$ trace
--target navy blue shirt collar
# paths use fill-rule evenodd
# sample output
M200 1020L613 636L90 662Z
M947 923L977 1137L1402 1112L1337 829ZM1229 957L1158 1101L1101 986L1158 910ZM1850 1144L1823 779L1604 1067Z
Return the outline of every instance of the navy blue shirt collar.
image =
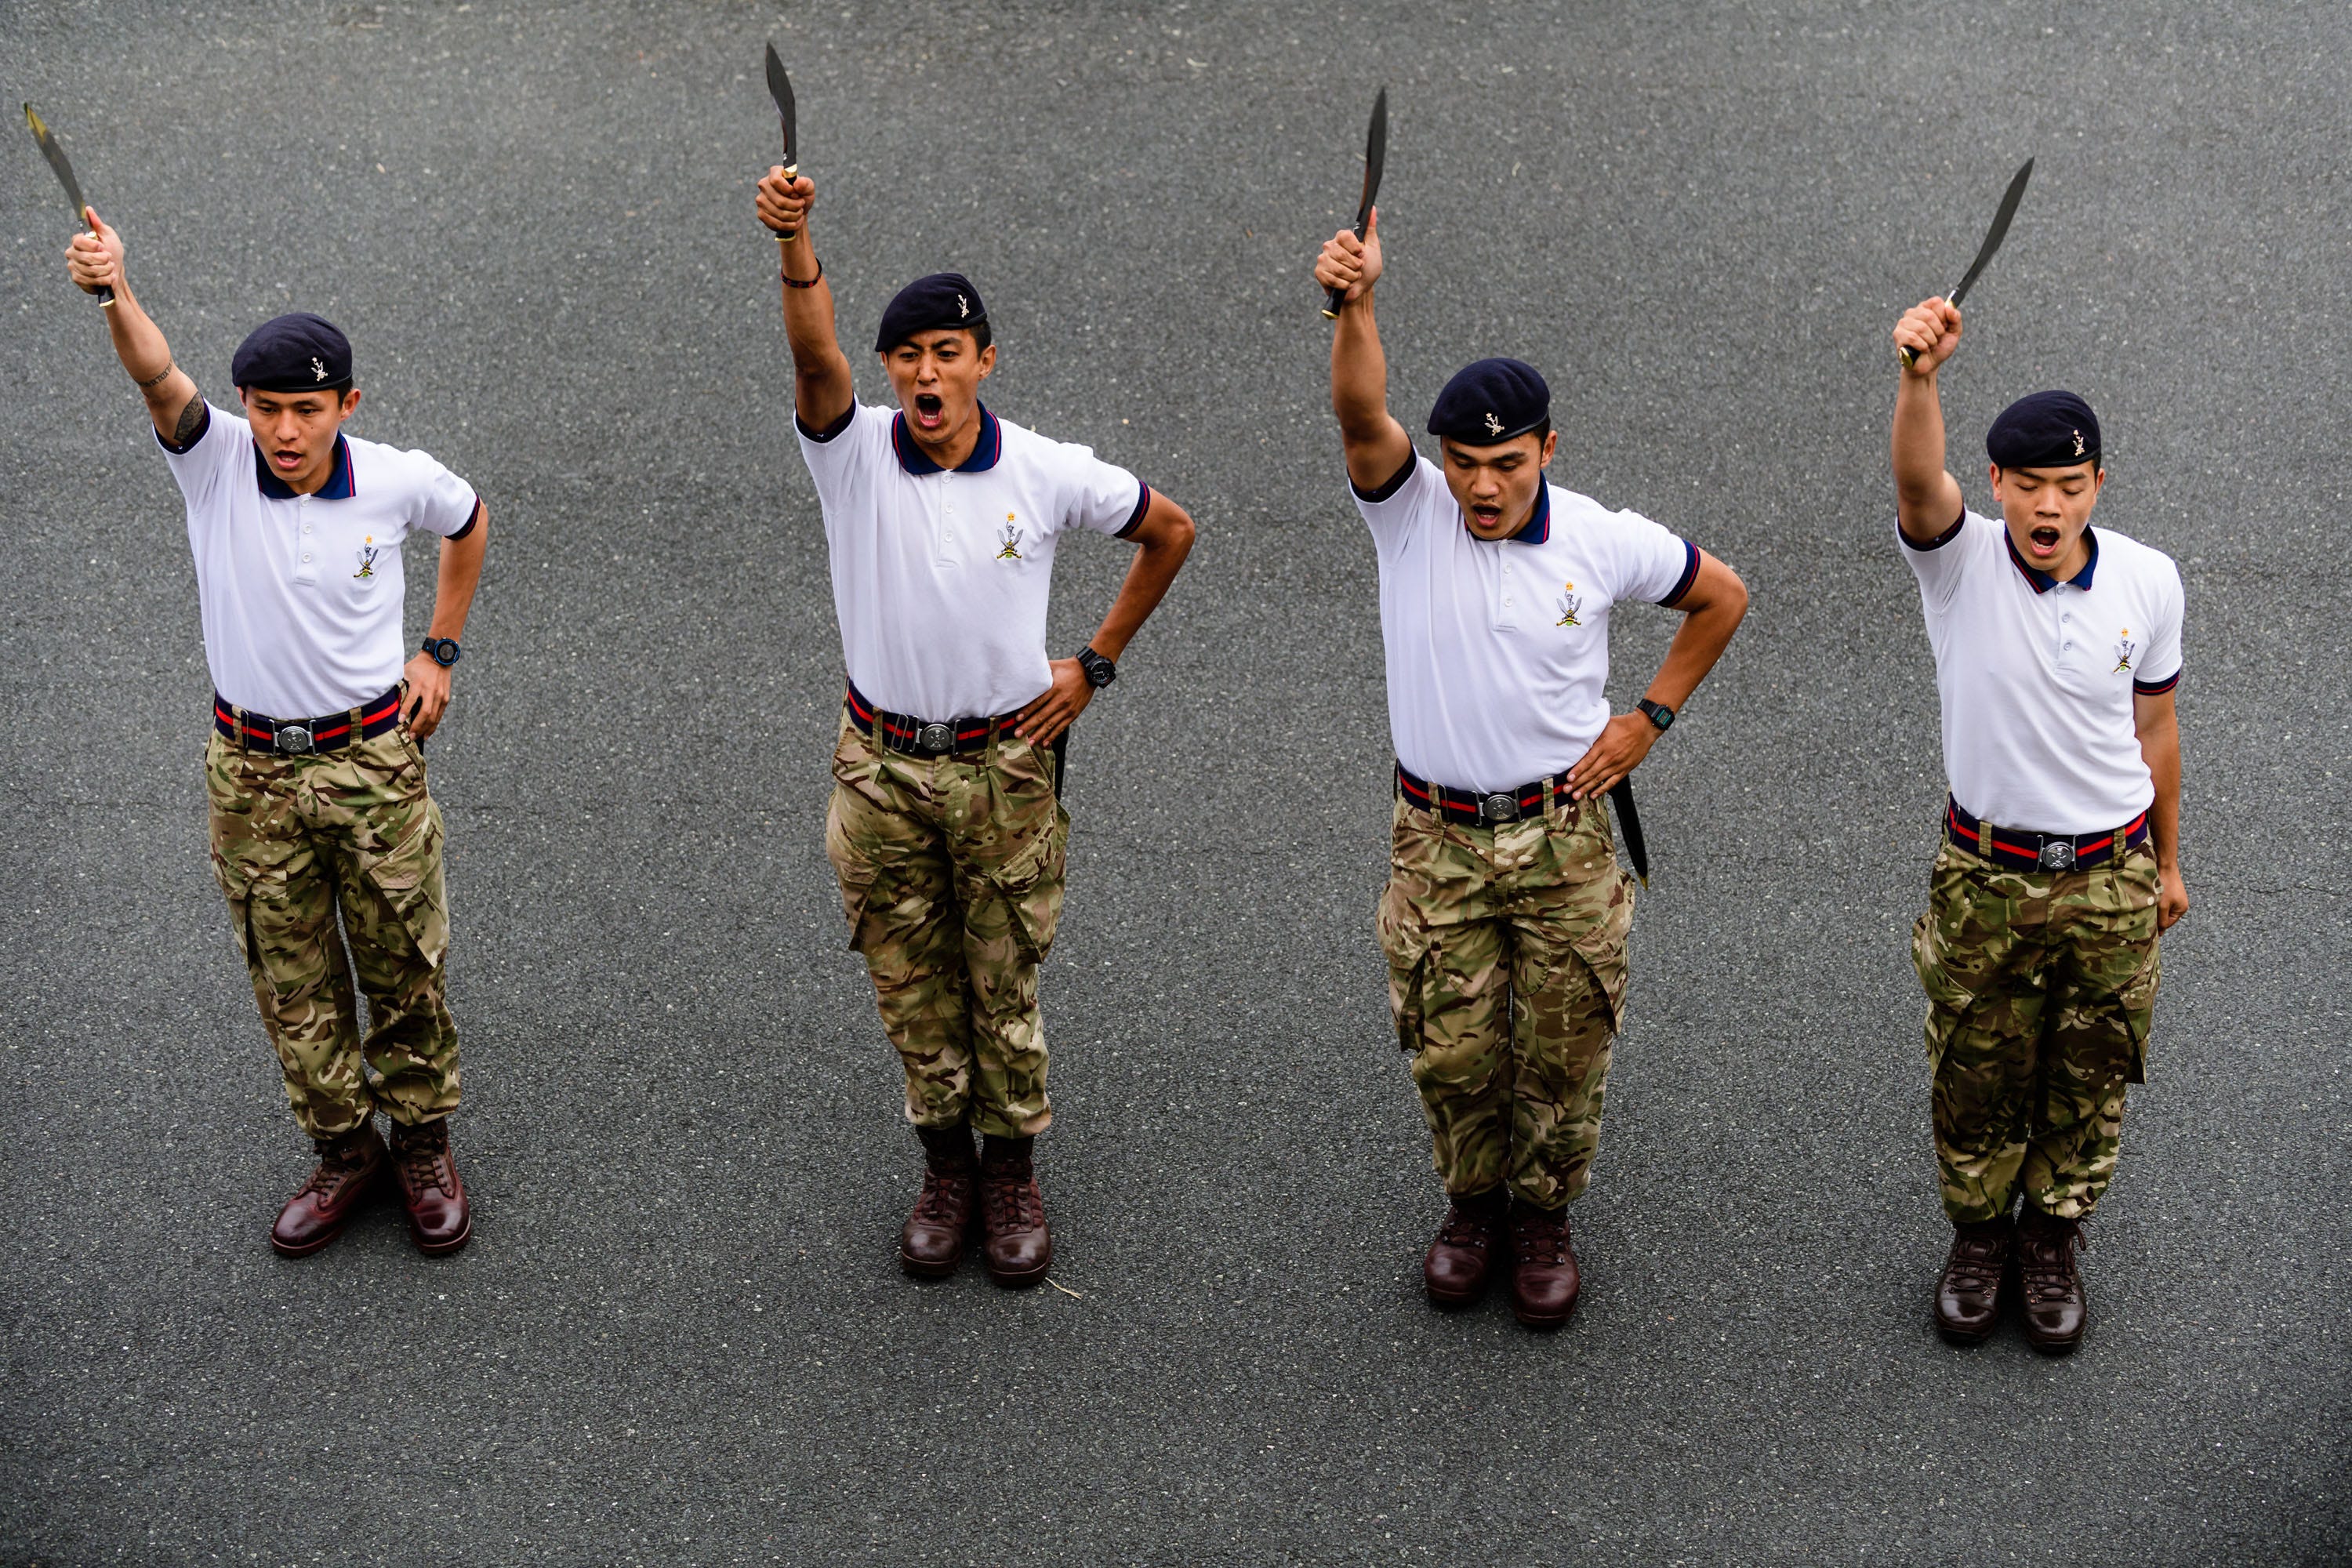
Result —
M2058 584L2058 579L2030 565L2017 550L2005 523L2002 528L2003 539L2011 559L2038 595ZM2086 526L2084 536L2088 548L2088 555L2082 570L2065 581L2086 593L2092 588L2098 554L2098 546L2095 530Z
M318 500L349 500L354 493L348 441L339 433L335 445L331 473L326 484L315 494ZM265 497L277 500L296 500L299 494L274 473L259 446L256 444L254 450L258 488Z
M953 470L959 472L982 472L996 465L1003 448L999 421L983 405L979 405L982 428L971 454ZM891 429L892 449L904 471L912 476L925 476L943 471L940 466L923 454L907 431L904 411L895 414Z
M1538 494L1528 523L1516 532L1493 542L1516 542L1530 544L1539 544L1548 542L1549 522L1549 481L1539 482ZM1465 531L1468 526L1465 513Z

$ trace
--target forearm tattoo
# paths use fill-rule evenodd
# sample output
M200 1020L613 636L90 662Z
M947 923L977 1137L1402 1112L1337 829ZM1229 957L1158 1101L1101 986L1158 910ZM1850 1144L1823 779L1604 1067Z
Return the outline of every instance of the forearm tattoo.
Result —
M203 395L199 393L191 396L179 414L173 437L175 445L185 446L194 440L204 426L205 406Z
M176 367L175 362L167 361L167 364L164 370L149 378L138 380L137 384L143 389L151 389L162 384Z

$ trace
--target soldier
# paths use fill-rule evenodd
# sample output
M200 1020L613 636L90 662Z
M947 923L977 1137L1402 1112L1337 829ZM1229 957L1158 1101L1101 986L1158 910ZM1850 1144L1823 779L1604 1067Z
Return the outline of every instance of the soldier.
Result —
M887 1034L903 1059L907 1113L927 1153L922 1189L900 1236L901 1267L919 1278L952 1274L970 1244L976 1195L986 1269L1003 1286L1028 1286L1045 1278L1052 1243L1032 1164L1032 1142L1051 1121L1036 979L1061 912L1067 816L1060 802L1066 735L1167 590L1191 548L1194 526L1182 509L1083 447L1056 443L996 416L978 398L996 357L980 292L959 273L937 273L907 285L884 310L875 345L898 407L860 405L807 223L814 185L776 167L758 184L757 215L779 237L783 317L795 368L795 427L820 500L848 679L825 833L855 948L866 959ZM1045 638L1051 570L1059 536L1073 526L1133 541L1141 548L1092 641L1072 658L1048 659ZM971 1130L985 1141L975 1163Z
M419 747L442 719L487 541L486 510L473 490L431 458L341 434L361 399L345 336L316 315L283 315L252 331L232 360L242 416L207 403L127 283L121 237L89 213L94 233L76 237L67 253L70 277L87 291L110 285L116 302L106 314L117 356L137 384L184 503L214 697L206 760L212 861L297 1120L315 1143L320 1163L278 1214L269 1238L278 1252L299 1257L325 1248L389 1173L404 1194L414 1242L428 1256L455 1252L470 1239L470 1207L449 1151L446 1119L459 1103L458 1044L444 994L448 931L442 864L443 826ZM404 542L417 532L437 539L438 567L431 635L403 664ZM390 1152L372 1123L380 1108L391 1122ZM372 1022L362 1037L353 976Z
M1565 1209L1584 1189L1597 1144L1611 1041L1622 1022L1634 885L1618 867L1603 796L1640 763L1721 654L1746 611L1746 588L1729 567L1653 521L1547 483L1543 472L1557 449L1544 378L1515 359L1482 359L1456 374L1437 397L1428 422L1444 462L1422 458L1386 405L1386 370L1372 297L1383 263L1376 211L1365 239L1344 228L1322 247L1316 279L1344 293L1331 353L1331 385L1350 484L1377 550L1396 784L1391 877L1377 917L1401 1047L1409 1051L1451 1206L1423 1261L1427 1294L1441 1308L1475 1302L1507 1249L1515 1313L1525 1325L1550 1330L1569 1321L1580 1284ZM1657 602L1685 615L1638 711L1611 717L1605 696L1610 610L1622 602Z
M1926 1033L1943 1205L1957 1230L1935 1299L1934 1321L1948 1340L1979 1343L1998 1326L2006 1279L2016 1275L2025 1335L2038 1350L2063 1354L2081 1341L2088 1313L2075 1257L2082 1228L2115 1173L2126 1084L2141 1082L2158 970L2158 939L2189 908L2179 859L2179 747L2173 695L2181 672L2182 584L2169 556L2089 521L2105 479L2099 423L2081 397L2054 390L2019 399L1994 421L1986 440L2000 521L1971 512L1947 466L1937 374L1962 335L1958 309L1934 298L1904 313L1892 336L1916 356L1898 382L1892 445L1902 552L1917 579L1937 668L1948 797L1928 908L1914 927L1913 958L1929 1003Z

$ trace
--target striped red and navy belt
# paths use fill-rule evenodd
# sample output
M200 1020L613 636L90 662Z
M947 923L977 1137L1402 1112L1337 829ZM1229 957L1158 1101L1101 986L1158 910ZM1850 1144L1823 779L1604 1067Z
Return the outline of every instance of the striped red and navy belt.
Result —
M1455 789L1422 779L1398 763L1395 780L1402 797L1412 806L1437 813L1443 820L1465 826L1490 827L1541 815L1545 807L1548 786L1565 794L1565 773L1552 775L1501 792L1485 793Z
M357 708L321 717L294 720L278 719L235 707L215 692L213 700L215 731L240 750L286 755L299 755L341 749L373 738L395 727L399 721L401 688L397 685Z
M2008 869L2058 871L2090 869L2143 844L2148 837L2148 813L2145 811L2124 826L2075 836L2050 835L1984 824L1948 796L1947 834L1950 842Z
M1017 714L932 721L877 709L851 682L846 689L845 705L852 723L884 749L921 757L963 754L984 750L994 731L1010 725Z

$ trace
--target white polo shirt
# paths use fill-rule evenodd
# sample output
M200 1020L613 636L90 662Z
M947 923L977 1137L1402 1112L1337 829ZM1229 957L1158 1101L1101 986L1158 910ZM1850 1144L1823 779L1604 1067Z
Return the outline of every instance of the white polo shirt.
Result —
M414 531L455 538L470 528L480 506L473 489L425 453L339 436L330 481L316 494L299 496L268 468L244 418L207 403L205 428L183 450L157 437L185 501L206 655L215 690L228 702L278 720L325 716L365 703L398 683L408 653L403 630L403 542Z
M1985 823L2039 833L2078 835L2126 825L2152 805L2155 786L2135 730L2133 695L2171 690L2182 673L2183 588L2171 557L2109 529L2086 530L2092 557L2078 574L2062 583L2029 565L2016 552L2003 521L1965 510L1952 529L1928 545L1898 534L1918 584L1937 668L1945 763L1952 795L1961 806Z
M1470 532L1438 467L1419 455L1377 492L1353 491L1376 545L1391 733L1397 757L1406 769L1436 784L1485 793L1507 790L1570 767L1596 740L1611 717L1605 695L1610 610L1621 601L1677 603L1696 576L1697 549L1639 513L1610 510L1586 496L1545 484L1528 525L1508 539L1484 542Z
M981 409L982 429L971 457L952 471L942 470L914 446L898 411L855 404L832 430L818 432L794 417L803 455L817 489L829 552L832 584L848 678L867 700L884 710L933 721L1003 714L1025 705L1052 685L1045 638L1050 581L1057 537L1071 526L1124 538L1141 523L1151 492L1131 472L1097 459L1087 447L1053 441Z

